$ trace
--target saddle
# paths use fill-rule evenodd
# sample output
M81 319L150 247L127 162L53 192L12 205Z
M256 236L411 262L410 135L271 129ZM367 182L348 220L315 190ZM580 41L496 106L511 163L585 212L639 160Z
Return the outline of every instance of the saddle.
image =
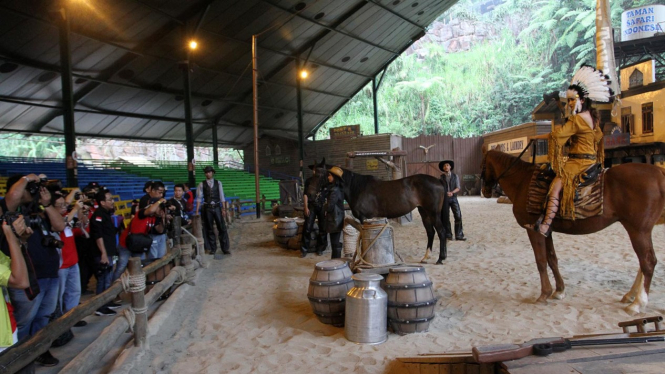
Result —
M586 219L603 213L603 199L604 177L607 168L602 168L602 164L595 164L591 166L581 175L580 182L576 188L574 201L575 209L575 219ZM529 189L526 208L528 213L537 214L542 214L545 205L550 184L556 175L548 163L547 167L535 170L531 179ZM561 216L560 210L555 217L566 220L573 220L572 215Z

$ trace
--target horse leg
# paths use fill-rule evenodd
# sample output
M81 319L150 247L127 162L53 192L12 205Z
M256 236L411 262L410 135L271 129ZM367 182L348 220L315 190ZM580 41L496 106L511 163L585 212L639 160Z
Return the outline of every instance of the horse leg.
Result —
M435 223L434 227L438 236L440 243L440 251L439 258L436 264L439 264L447 258L447 245L446 232L443 223L440 218L440 215L435 214Z
M654 269L657 261L653 247L651 235L651 230L640 230L624 224L632 243L634 251L638 257L640 265L640 269L643 277L642 287L637 290L634 301L624 310L629 314L632 315L645 311L648 301L648 295L653 274Z
M554 248L552 234L546 238L545 242L546 246L547 260L549 266L552 271L555 281L556 288L554 293L550 296L554 299L560 300L565 298L565 286L564 281L560 273L558 266L558 260Z
M423 263L427 263L427 259L431 258L431 250L433 243L434 234L434 230L430 215L422 207L418 207L419 212L421 216L425 229L426 229L428 241L427 242L427 247L425 255L420 262Z
M644 283L644 278L641 270L638 270L636 277L633 284L628 292L622 297L621 302L624 303L632 303L635 299L638 294L641 293Z
M545 238L539 233L526 229L527 233L533 249L541 282L541 294L536 302L546 304L548 299L552 293L552 287L547 274L548 258L547 258Z

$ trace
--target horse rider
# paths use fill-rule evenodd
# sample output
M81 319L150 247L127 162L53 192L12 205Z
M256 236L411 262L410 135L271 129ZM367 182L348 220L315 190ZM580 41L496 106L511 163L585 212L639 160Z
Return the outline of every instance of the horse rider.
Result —
M544 134L532 137L532 139L548 139L549 158L553 169L556 175L550 186L547 205L544 213L538 219L535 224L528 224L524 227L534 231L548 238L552 230L551 225L560 207L562 215L572 214L574 220L574 199L575 191L580 182L582 176L588 168L604 160L603 133L599 125L600 119L598 112L591 106L594 101L608 102L613 94L608 77L601 71L589 66L582 66L574 76L566 92L567 104L572 114L564 125L548 134ZM565 161L562 152L563 147L570 138L571 142L567 161Z
M457 198L457 194L460 189L460 182L458 176L451 171L454 169L454 161L450 160L444 160L439 163L439 169L443 172L440 177L440 180L444 187L446 192L446 197L449 202L444 204L442 211L442 222L446 231L446 239L452 240L452 235L450 219L450 211L452 207L455 224L455 240L463 241L467 240L463 233L461 209Z
M217 240L214 230L214 225L216 225L218 230L219 238L223 253L230 255L230 242L225 222L222 215L227 213L224 207L225 198L223 188L221 181L214 179L215 169L211 166L206 166L204 169L206 180L200 183L197 190L197 197L196 214L198 215L200 210L200 206L203 205L202 223L203 223L205 248L213 254L215 259L221 259L221 257L217 252Z
M331 259L341 258L342 246L340 242L344 220L344 195L341 186L341 179L343 175L343 171L340 167L334 166L328 170L327 178L330 186L328 191L327 202L325 208L325 220L324 227L326 233L330 234L330 241L332 249ZM316 252L318 254L323 252Z
M313 175L306 179L304 187L305 192L303 196L305 221L303 227L301 253L303 259L309 251L311 240L311 235L315 221L318 219L319 227L316 245L316 251L320 256L327 247L327 235L323 228L324 216L323 206L328 192L326 186L314 193L309 191L309 186L314 179L326 177L317 174L317 170L321 170L326 165L324 160L321 165L310 165L309 168L313 170Z

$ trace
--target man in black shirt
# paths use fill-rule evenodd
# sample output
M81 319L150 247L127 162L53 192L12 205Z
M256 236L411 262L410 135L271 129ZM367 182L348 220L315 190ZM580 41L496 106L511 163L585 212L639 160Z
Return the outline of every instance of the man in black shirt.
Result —
M190 222L189 218L187 214L187 202L184 197L184 184L176 184L174 187L174 196L167 202L170 207L168 213L173 217L181 217L181 225L188 225Z
M310 249L311 234L315 222L318 217L318 225L319 229L317 239L316 250L317 254L322 254L327 246L327 236L325 230L323 229L324 215L323 205L328 194L326 181L322 190L310 195L309 186L312 180L321 177L317 174L317 168L315 164L309 167L313 170L313 176L305 180L303 200L304 200L304 215L305 221L303 227L302 238L301 257L305 258Z
M455 240L463 241L467 240L463 233L462 216L460 206L457 198L457 194L460 189L460 184L458 176L451 171L454 169L454 162L451 160L440 161L439 168L443 172L439 179L443 185L446 192L446 196L448 203L443 205L442 214L442 220L444 227L446 230L446 237L448 240L452 240L452 235L450 217L450 211L452 207L455 224Z
M96 266L97 282L96 294L100 294L110 287L113 265L113 256L117 256L116 241L116 228L113 222L111 215L114 209L114 200L110 191L103 189L98 192L95 198L99 206L91 218L90 223L91 236L95 243L94 250L94 254ZM119 305L111 305L107 304L96 311L95 315L113 315L117 314L109 307L119 307Z

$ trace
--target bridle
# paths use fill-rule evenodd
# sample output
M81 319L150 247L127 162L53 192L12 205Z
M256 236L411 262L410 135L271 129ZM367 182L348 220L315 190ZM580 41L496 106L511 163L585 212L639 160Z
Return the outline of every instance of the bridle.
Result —
M524 149L511 163L496 179L494 182L495 186L503 176L505 176L508 171L520 160L523 155L530 147L534 142L536 140L532 138ZM481 174L481 180L484 184L485 179L484 177L486 172L486 154L484 158L483 157L483 162ZM532 162L535 161L534 159Z

